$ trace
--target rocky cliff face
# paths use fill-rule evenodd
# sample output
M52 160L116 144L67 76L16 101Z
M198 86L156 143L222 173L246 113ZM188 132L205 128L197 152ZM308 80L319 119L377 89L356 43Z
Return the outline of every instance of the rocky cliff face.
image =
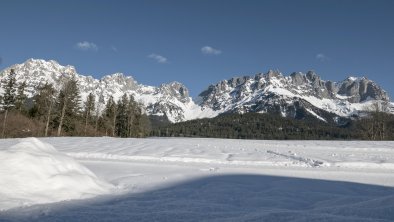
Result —
M345 117L353 115L358 115L360 112L373 109L373 103L379 103L381 108L385 111L391 112L393 105L389 100L388 93L374 82L365 78L360 78L350 77L341 82L323 81L315 72L311 71L305 73L293 73L289 76L284 76L277 71L270 71L264 74L258 74L254 76L247 76L232 78L210 86L199 95L199 104L204 108L210 108L220 113L233 112L239 113L252 112L275 112L280 113L284 116L297 117L301 111L308 113L322 120L326 119L318 114L321 113L330 113L334 114L338 117Z
M104 76L100 79L78 74L73 66L63 66L52 60L48 61L43 60L29 59L24 63L14 65L0 72L0 79L10 72L10 69L14 69L19 83L26 81L27 85L26 91L29 97L35 96L37 87L47 82L53 84L56 89L60 89L64 79L73 77L77 79L83 102L89 93L96 95L96 101L102 93L105 101L112 95L116 101L125 93L132 96L144 107L146 114L166 117L172 122L178 122L198 118L214 117L222 113L270 112L279 113L284 116L302 119L306 115L312 116L323 121L330 122L342 117L348 117L367 110L375 109L376 105L383 111L394 113L394 104L390 102L388 95L381 87L374 82L365 78L350 77L341 82L323 81L313 70L306 73L295 72L288 76L283 76L280 72L271 70L267 73L250 76L235 77L228 80L224 80L210 86L200 94L195 103L189 95L188 89L182 84L178 82L174 82L163 84L157 87L139 84L133 77L118 73Z
M316 95L324 98L335 99L339 97L347 97L347 101L353 103L357 103L364 102L370 99L375 100L389 101L388 93L379 86L374 82L364 77L360 78L353 77L349 77L343 81L337 83L330 81L325 81L321 80L319 76L313 71L309 71L306 75L299 73L295 73L291 74L292 83L297 86L306 86L314 89Z

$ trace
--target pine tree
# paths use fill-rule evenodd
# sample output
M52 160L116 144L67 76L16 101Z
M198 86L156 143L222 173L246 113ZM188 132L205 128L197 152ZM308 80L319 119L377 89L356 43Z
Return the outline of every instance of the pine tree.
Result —
M95 97L91 92L88 96L86 102L85 100L85 105L84 116L85 120L84 133L86 137L87 126L89 121L91 117L91 113L93 113L95 108Z
M2 83L4 84L4 91L5 91L3 96L2 101L3 110L5 111L4 116L3 123L2 136L4 139L5 135L5 131L7 118L9 110L11 110L15 105L15 100L16 94L15 96L16 87L15 89L16 81L16 75L13 69L11 69L9 75L6 77Z
M23 112L27 111L26 110L25 104L27 97L25 93L26 81L23 82L23 83L18 86L17 93L15 100L15 109L22 113Z
M13 69L11 69L10 73L2 82L4 90L5 91L3 97L2 105L4 110L9 110L15 106L16 98L15 91L16 93L16 75Z
M56 92L52 85L52 84L45 83L44 85L39 87L37 95L34 97L34 101L33 108L37 114L40 119L42 116L45 122L45 127L44 136L48 136L48 132L51 119L52 119L53 111L55 104L55 96Z
M133 137L131 136L135 135L135 126L133 125L136 125L136 113L138 112L138 108L133 96L131 94L127 105L127 125L128 137Z
M105 103L103 92L104 91L101 91L96 107L96 114L95 119L96 117L95 124L95 135L97 136L98 129L98 125L100 117L100 112L102 111L102 107Z
M107 101L105 109L105 113L104 117L105 121L106 135L108 134L108 130L112 130L111 131L112 136L115 136L115 130L117 111L117 106L112 96L111 95Z
M120 100L119 100L117 105L116 124L116 135L122 137L127 137L128 135L128 131L127 110L127 106L129 102L126 94L124 94Z
M73 121L75 121L75 117L79 114L79 104L80 100L79 91L77 85L77 81L74 77L70 79L67 79L64 83L62 88L59 93L58 99L59 121L57 133L57 136L60 136L63 128L66 126L68 132L69 131L73 130Z

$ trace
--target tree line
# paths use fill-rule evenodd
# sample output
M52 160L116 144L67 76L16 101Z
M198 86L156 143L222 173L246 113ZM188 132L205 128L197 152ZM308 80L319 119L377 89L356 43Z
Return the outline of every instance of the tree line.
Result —
M346 124L339 125L309 118L303 119L296 119L283 117L279 114L266 113L224 114L214 118L200 119L173 124L163 125L152 130L151 136L166 137L195 137L245 139L289 140L394 140L394 115L381 112L370 112L368 116L360 119L349 119Z
M102 92L97 100L92 91L87 97L85 101L81 101L81 96L78 87L78 81L73 77L62 76L60 80L61 84L60 89L55 89L53 85L48 83L38 86L36 95L29 99L26 95L26 82L17 84L15 70L11 70L9 74L2 80L1 87L3 90L3 95L0 100L3 115L0 115L0 120L2 123L2 138L11 137L42 136L106 136L129 137L144 137L149 135L151 128L149 118L143 113L140 105L134 100L133 96L125 94L116 102L111 95L105 102L103 93Z

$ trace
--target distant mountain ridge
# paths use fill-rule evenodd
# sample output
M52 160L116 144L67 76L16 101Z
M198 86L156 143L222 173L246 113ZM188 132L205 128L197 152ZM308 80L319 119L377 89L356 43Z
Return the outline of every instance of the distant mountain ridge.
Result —
M116 73L104 76L100 79L96 79L91 76L79 75L73 66L63 66L52 60L47 61L36 59L30 59L21 64L17 64L7 68L0 72L0 78L3 78L13 68L16 74L16 78L19 83L26 81L27 85L26 92L29 98L36 94L37 87L47 82L53 85L58 90L61 86L61 79L65 77L75 77L78 82L78 86L80 90L82 101L86 99L87 95L92 92L96 97L96 101L102 93L105 101L112 95L116 101L125 93L129 95L133 95L138 102L142 104L146 112L151 115L166 116L172 122L177 122L193 118L185 115L191 115L190 110L198 109L190 97L188 90L184 85L178 82L172 82L164 84L157 87L144 85L140 84L131 77L121 73Z
M337 115L339 117L347 117L358 114L364 111L372 111L377 103L380 110L393 113L393 103L390 102L387 92L374 82L365 78L349 77L342 82L323 81L315 72L310 71L305 74L299 72L293 73L289 76L283 76L280 72L270 70L268 73L251 76L236 77L228 80L224 80L214 85L210 85L207 89L200 94L198 99L200 107L208 108L221 113L276 112L288 117L298 117L297 115L301 109L321 120L328 121L317 114L323 111Z
M172 122L179 122L199 118L211 118L223 113L237 113L256 112L260 113L271 112L279 113L283 116L302 119L304 115L311 115L322 121L330 122L342 117L356 116L365 111L372 110L378 104L379 108L385 112L394 113L394 105L389 99L387 92L374 82L365 78L350 77L340 82L324 81L312 70L306 73L293 73L289 76L283 76L280 72L272 70L265 74L259 74L251 76L236 77L211 85L199 95L195 103L190 96L188 89L182 84L176 81L164 84L157 87L140 84L130 76L120 73L111 74L98 79L88 76L78 74L73 66L63 66L52 60L30 59L23 63L14 65L5 69L0 72L0 78L9 73L10 69L14 69L17 76L17 82L26 81L27 85L26 92L29 98L35 95L37 87L47 82L53 84L57 89L61 87L61 79L74 76L78 83L83 101L91 91L98 98L101 93L106 101L112 95L117 101L124 93L134 96L137 102L141 104L147 114L165 117Z

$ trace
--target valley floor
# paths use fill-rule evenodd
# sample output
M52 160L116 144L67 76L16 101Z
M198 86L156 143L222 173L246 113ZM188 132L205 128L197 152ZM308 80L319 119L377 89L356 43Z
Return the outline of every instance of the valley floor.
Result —
M0 140L0 158L3 164L0 168L0 221L318 221L394 221L394 146L394 142L344 141L277 141L183 138L164 138L124 139L104 137L100 138L66 138L12 139ZM39 191L36 184L28 181L43 181L38 179L50 177L51 186ZM13 166L19 169L11 174ZM56 150L50 149L51 144ZM67 187L61 187L66 182ZM41 173L35 174L38 169Z

